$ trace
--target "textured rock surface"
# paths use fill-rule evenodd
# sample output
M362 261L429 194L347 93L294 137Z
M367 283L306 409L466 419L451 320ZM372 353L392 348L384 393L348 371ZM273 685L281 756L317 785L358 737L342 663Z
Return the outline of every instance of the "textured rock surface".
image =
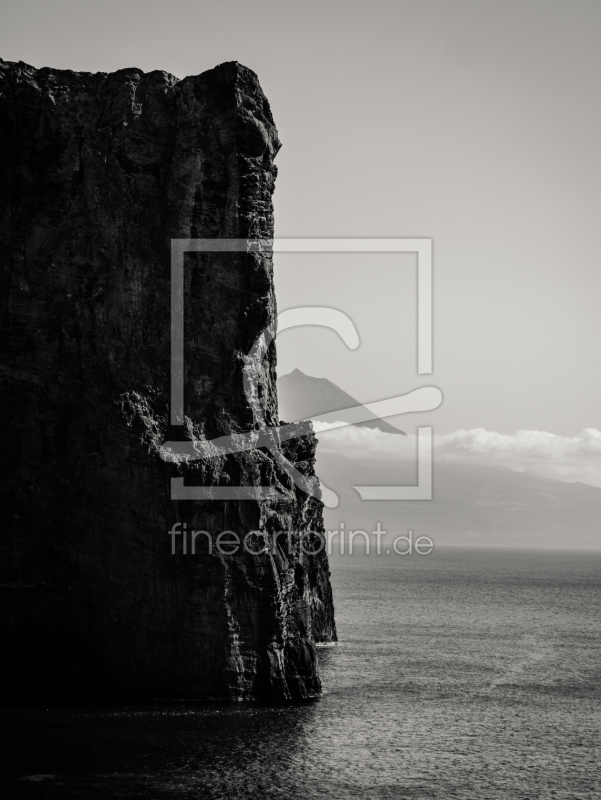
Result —
M253 72L234 62L180 81L165 73L129 69L106 75L59 71L0 61L0 266L2 270L0 359L2 608L3 645L14 680L3 685L40 693L301 698L321 691L314 643L336 639L326 555L306 556L297 545L302 532L323 530L321 502L298 489L266 449L195 462L185 467L163 462L157 452L162 441L183 436L169 427L170 238L261 238L273 235L272 196L279 143L269 106ZM242 387L243 357L276 314L270 253L187 254L185 260L185 438L210 437L252 430L255 422ZM177 521L212 533L294 530L291 553L284 544L272 554L223 556L206 552L171 554L170 528ZM170 478L180 475L188 485L262 484L280 487L283 499L266 501L171 501ZM274 346L259 367L259 393L267 423L278 424ZM314 475L315 438L310 434L283 444L285 454L304 475Z

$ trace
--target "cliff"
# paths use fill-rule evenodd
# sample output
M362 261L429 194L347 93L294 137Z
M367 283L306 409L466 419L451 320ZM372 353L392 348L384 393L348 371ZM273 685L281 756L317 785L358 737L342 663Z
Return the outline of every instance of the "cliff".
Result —
M170 425L170 248L172 239L269 239L273 234L274 158L280 145L268 103L253 72L233 61L180 81L165 73L125 69L112 74L74 73L0 61L0 417L2 433L0 494L2 639L10 674L4 693L58 695L306 698L321 691L314 643L336 639L327 556L306 554L298 544L309 531L323 532L322 503L295 484L281 462L285 458L310 482L314 473L315 438L309 428L289 442L227 454L203 451L197 460L165 460L164 441L198 442L251 432L260 426L243 386L245 357L276 314L271 252L186 253L184 275L184 424ZM272 498L238 500L172 500L172 478L183 479L184 486L266 486L278 491ZM268 426L278 426L275 345L253 364L261 412ZM272 535L278 530L293 531L268 552L221 554L214 547L218 533ZM183 534L169 535L171 529L208 531L183 553Z

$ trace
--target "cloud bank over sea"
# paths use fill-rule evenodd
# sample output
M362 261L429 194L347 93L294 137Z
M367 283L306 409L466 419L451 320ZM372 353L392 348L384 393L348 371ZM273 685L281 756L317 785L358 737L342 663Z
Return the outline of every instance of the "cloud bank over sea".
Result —
M434 434L434 458L439 463L459 463L499 467L567 482L578 481L601 488L601 431L588 427L575 437L562 436L544 431L521 430L509 435L478 428L469 430L462 429L443 435ZM417 438L414 433L402 438L376 430L347 425L340 428L337 423L315 423L321 453L338 453L354 458L376 458L384 461L415 460L417 451Z

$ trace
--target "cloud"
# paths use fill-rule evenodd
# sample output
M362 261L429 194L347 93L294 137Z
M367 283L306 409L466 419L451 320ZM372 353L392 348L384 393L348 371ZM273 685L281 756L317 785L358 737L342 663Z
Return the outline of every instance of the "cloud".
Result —
M601 431L587 427L576 437L566 437L543 431L522 430L512 434L503 434L481 428L468 430L463 429L447 434L434 436L435 459L441 461L495 466L569 482L579 481L601 487ZM416 459L416 435L401 437L366 428L353 426L337 427L332 425L316 424L321 452L346 454L355 458L366 457L387 459Z
M493 432L479 428L471 430L461 430L436 438L436 455L442 460L451 461L468 459L489 465L506 467L515 471L526 472L565 481L580 481L601 487L601 431L591 428L584 429L578 436L572 437L561 436L544 431L522 430L510 435Z

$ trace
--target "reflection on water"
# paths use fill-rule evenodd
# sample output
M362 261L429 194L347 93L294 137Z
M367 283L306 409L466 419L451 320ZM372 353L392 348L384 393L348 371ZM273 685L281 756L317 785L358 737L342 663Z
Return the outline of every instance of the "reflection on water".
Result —
M173 701L131 706L19 708L6 713L2 760L10 797L277 798L464 798L470 800L485 798L599 798L601 791L597 768L601 720L599 648L601 553L442 549L427 558L337 558L332 567L340 646L318 650L326 694L320 700L300 705L212 705Z

